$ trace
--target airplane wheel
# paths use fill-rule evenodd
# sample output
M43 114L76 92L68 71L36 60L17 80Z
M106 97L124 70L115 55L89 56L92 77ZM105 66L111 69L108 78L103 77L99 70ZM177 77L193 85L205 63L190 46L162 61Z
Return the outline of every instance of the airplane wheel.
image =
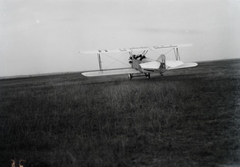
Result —
M147 79L150 79L150 73L147 73L146 75Z
M131 80L133 76L131 75L133 74L128 74L129 81L130 80Z

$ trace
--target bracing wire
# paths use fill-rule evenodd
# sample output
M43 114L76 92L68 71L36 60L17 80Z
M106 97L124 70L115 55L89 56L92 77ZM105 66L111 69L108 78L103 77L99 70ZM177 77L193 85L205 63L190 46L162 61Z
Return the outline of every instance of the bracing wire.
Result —
M125 53L124 54L119 56L118 58L114 58L104 53L101 54L103 54L109 58L115 60L115 61L111 63L103 69L106 69L110 67L110 66L117 62L118 62L124 65L128 66L130 65L126 63L119 60L119 58L128 53L129 52ZM164 54L166 55L170 52L174 50L174 48L173 48L169 50L165 53ZM150 50L156 54L159 55L159 53L150 48L148 49ZM139 51L139 52L136 53L139 54L143 51Z
M114 60L115 60L115 61L111 63L106 67L103 69L106 69L110 67L110 66L116 62L116 61L128 66L130 65L126 63L119 60L119 58L126 54L126 53L122 55L121 54L118 58L114 58L106 54L102 53L103 54L108 57Z
M165 55L169 53L171 51L175 49L173 48L171 49L165 53Z
M159 55L159 53L150 48L149 48L151 51L158 55ZM172 51L173 49L172 47L170 50L163 54L165 54L165 55Z

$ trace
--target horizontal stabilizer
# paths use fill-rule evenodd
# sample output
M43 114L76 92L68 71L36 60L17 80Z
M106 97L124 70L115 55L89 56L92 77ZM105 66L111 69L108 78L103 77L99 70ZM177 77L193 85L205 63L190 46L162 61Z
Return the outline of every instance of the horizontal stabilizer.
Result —
M160 67L161 63L158 61L153 61L149 62L140 64L141 68L147 70L158 70ZM183 63L182 61L176 61L166 60L166 67L169 69L181 66Z
M156 61L152 61L150 62L138 64L140 65L142 69L149 70L155 70L159 69L160 65L160 62Z
M88 77L103 76L113 75L128 74L134 74L139 73L141 72L135 69L130 68L128 69L121 69L111 70L97 71L85 72L81 74Z
M171 67L166 70L180 69L183 68L187 68L194 67L198 65L197 63L183 63L183 64L175 67Z

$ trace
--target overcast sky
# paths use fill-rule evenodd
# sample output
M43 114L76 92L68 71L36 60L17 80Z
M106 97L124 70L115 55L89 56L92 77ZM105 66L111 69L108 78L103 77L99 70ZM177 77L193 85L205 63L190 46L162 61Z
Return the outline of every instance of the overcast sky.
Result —
M36 74L56 72L65 72L98 69L96 55L89 55L79 54L79 51L89 50L125 48L143 46L152 46L170 44L193 43L192 47L180 49L181 59L188 62L234 58L240 58L240 0L130 0L0 0L0 76L6 76ZM104 59L103 65L107 66L107 60ZM113 56L120 58L118 54ZM115 63L111 63L112 69Z

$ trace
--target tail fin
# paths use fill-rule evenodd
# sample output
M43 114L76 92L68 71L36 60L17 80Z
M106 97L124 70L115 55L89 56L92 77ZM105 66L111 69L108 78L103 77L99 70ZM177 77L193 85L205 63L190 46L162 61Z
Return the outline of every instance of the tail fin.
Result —
M160 66L159 69L160 73L163 73L165 71L166 67L166 56L163 54L162 53L156 61L160 62Z
M165 63L166 61L166 56L163 54L162 53L156 61L157 61L161 63Z

